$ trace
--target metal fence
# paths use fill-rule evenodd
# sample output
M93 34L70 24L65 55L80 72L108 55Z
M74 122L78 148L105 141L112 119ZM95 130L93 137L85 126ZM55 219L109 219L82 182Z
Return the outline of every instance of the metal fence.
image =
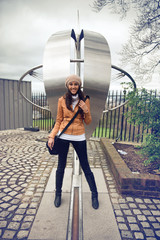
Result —
M98 125L92 135L92 137L104 137L112 139L118 139L122 141L143 142L143 139L146 132L144 130L143 124L136 127L128 123L127 119L125 117L125 113L129 111L129 106L125 105L113 111L110 111L102 114L101 118ZM33 107L33 127L34 127L38 126L40 129L48 131L52 129L54 122L54 121L51 116L51 113L41 110L35 107ZM120 91L110 91L106 102L106 108L108 109L117 106L122 103L125 102L125 95L123 91L119 92ZM45 95L44 94L41 94L37 95L33 95L32 97L32 101L37 104L44 107L48 106L47 100ZM155 95L156 97L156 93L155 91Z
M19 81L15 80L4 79L0 78L0 130L15 129L17 128L28 127L32 125L32 109L31 104L25 101L25 100L20 94L18 90L18 87ZM26 82L25 80L22 84L22 88L23 92L28 99L31 99L31 82Z

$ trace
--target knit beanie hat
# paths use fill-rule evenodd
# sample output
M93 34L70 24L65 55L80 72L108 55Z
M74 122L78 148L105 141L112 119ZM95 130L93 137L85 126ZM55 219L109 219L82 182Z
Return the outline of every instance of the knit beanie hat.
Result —
M71 75L67 77L65 82L65 86L68 88L69 83L74 81L78 83L81 88L81 85L82 83L80 77L76 75Z

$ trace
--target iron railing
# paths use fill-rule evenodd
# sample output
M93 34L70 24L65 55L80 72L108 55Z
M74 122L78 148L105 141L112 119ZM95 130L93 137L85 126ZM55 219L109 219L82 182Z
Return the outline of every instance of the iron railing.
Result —
M122 141L143 142L143 140L144 136L147 131L148 130L144 131L143 123L142 125L136 126L129 124L126 118L125 117L125 113L129 111L129 109L128 105L125 105L120 108L116 109L113 111L106 112L102 114L101 118L98 125L92 135L92 137L104 137L112 139L118 139ZM42 130L50 131L52 128L54 124L54 119L52 119L51 114L50 112L42 110L34 106L33 107L33 127L37 126ZM124 102L125 102L126 98L125 91L110 91L106 102L106 109L109 109L115 107ZM33 94L32 97L32 102L43 107L48 107L47 99L45 94ZM157 93L155 91L155 97Z

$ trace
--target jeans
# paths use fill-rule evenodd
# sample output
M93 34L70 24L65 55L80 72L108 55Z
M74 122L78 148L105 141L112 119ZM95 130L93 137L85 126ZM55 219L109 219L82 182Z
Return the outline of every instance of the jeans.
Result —
M82 169L85 175L87 181L89 185L91 191L93 196L94 195L97 196L97 189L95 181L94 176L90 168L88 160L87 151L86 140L82 141L71 141L67 140L59 139L59 142L61 151L59 154L58 161L58 165L56 173L56 194L59 195L61 194L61 190L63 181L64 172L66 165L67 160L67 156L69 148L71 142L78 156L80 163Z

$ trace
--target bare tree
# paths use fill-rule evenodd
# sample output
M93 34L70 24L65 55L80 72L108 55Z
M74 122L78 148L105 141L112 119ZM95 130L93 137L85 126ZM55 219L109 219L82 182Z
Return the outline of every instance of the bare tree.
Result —
M96 0L93 2L92 9L98 13L103 7L108 6L111 11L117 14L120 14L121 18L123 19L131 9L136 10L137 16L135 20L133 25L131 26L130 37L129 41L123 45L121 55L122 53L122 63L126 65L130 65L134 71L136 75L138 80L142 82L150 81L151 77L152 77L153 73L158 72L160 65L160 4L160 0Z

